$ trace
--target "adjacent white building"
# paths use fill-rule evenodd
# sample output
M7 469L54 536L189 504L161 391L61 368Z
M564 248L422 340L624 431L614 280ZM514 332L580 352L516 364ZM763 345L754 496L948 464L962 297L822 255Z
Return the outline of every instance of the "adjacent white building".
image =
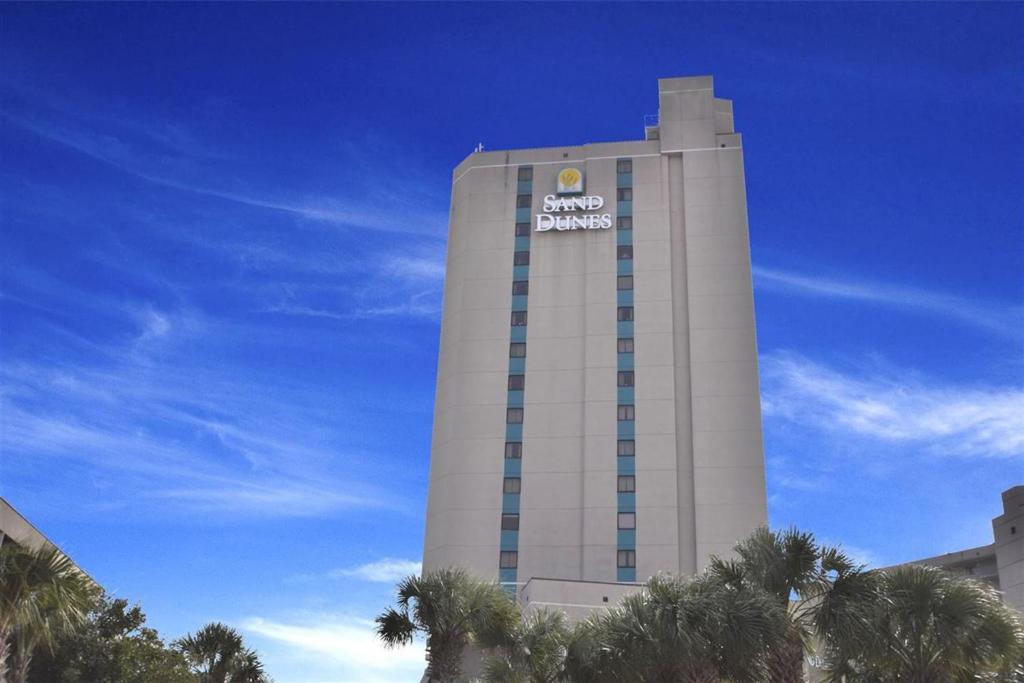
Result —
M521 592L545 596L545 603L598 605L657 572L695 573L767 519L755 328L741 137L734 131L731 101L716 97L711 76L659 79L659 118L646 127L645 140L473 153L454 170L423 568L460 566Z

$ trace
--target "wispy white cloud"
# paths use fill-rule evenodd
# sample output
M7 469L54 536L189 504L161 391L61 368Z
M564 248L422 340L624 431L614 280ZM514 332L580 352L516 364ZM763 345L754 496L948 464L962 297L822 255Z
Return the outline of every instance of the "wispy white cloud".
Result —
M885 282L843 279L794 272L786 270L755 266L753 270L756 288L807 296L866 302L888 307L904 309L947 318L1019 340L1024 329L1024 307L1009 305L994 305L946 293Z
M381 583L395 583L410 575L419 575L422 566L418 561L387 558L383 559L354 567L335 570L328 574L335 578L355 578L367 581Z
M763 406L766 417L796 422L815 429L839 431L894 443L917 443L937 452L979 457L1024 456L1024 391L1018 388L954 385L913 376L901 376L872 369L854 373L841 371L794 354L776 353L762 358Z
M286 198L218 186L206 178L219 175L203 166L212 158L222 156L205 151L197 155L194 142L185 147L168 147L169 140L163 137L160 148L153 145L154 136L146 133L143 126L119 121L114 128L99 129L96 122L77 121L63 111L51 110L44 115L39 110L34 117L6 114L5 120L52 143L58 144L138 178L157 185L252 207L291 214L307 220L354 229L438 236L443 234L447 218L442 208L426 201L433 193L426 188L416 192L413 188L422 185L420 178L402 178L401 167L380 171L389 182L372 185L372 191L347 196L340 189L336 196L295 196Z
M333 662L338 673L331 675L332 680L365 683L404 683L419 680L425 668L425 646L419 641L410 646L394 649L385 648L375 633L375 625L371 620L348 616L328 615L310 615L301 619L286 621L254 617L243 620L241 626L247 633L287 647L290 651L312 655L317 659Z

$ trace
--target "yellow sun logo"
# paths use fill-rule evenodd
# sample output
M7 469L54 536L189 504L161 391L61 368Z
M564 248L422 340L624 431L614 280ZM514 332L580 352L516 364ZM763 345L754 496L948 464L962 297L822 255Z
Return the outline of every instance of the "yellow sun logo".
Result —
M579 170L574 168L566 168L560 172L558 179L561 185L566 188L570 188L576 186L582 178L582 176Z

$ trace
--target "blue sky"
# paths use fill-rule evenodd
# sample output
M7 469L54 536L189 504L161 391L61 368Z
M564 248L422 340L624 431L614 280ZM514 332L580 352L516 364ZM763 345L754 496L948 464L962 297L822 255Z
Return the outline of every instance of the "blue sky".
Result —
M218 618L243 629L280 683L413 680L423 653L385 654L373 644L367 621L388 602L393 579L416 568L421 548L450 170L480 142L493 149L639 138L644 115L657 112L657 77L713 73L718 96L732 98L745 147L772 525L797 524L873 563L889 563L989 542L1001 490L1024 481L1024 171L1021 136L1024 5L1006 3L881 5L4 5L0 10L0 216L1 492L116 595L142 601L151 623L171 638Z

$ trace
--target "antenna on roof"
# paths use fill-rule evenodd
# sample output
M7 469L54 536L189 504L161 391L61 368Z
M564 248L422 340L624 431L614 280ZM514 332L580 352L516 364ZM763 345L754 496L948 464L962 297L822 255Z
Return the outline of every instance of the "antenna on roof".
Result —
M480 141L476 147L475 146L474 152L476 153L483 152L484 150L484 144Z

